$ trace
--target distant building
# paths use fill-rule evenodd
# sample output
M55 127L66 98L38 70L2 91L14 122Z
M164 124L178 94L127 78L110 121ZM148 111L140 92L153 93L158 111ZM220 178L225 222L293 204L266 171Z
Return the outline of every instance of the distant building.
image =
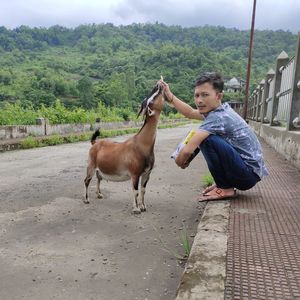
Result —
M246 81L243 79L234 77L232 78L228 78L227 81L225 77L224 89L225 93L240 93L236 95L236 97L232 95L229 97L232 98L228 101L227 99L228 104L239 114L242 115L243 109L243 100L241 94L245 91Z
M244 79L234 77L225 82L224 87L225 87L225 91L230 92L241 92L245 90L245 87L246 83Z

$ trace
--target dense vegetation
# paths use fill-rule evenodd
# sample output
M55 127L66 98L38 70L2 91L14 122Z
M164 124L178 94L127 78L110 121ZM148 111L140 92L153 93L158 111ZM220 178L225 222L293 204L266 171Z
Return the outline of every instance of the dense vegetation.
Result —
M90 123L90 124L94 123L97 118L104 122L113 122L120 121L137 120L137 113L128 108L124 108L105 106L102 102L98 102L97 107L87 110L79 107L75 108L67 108L62 104L60 100L56 100L52 105L46 107L43 103L40 107L35 108L32 106L25 106L20 103L21 102L13 103L4 102L0 111L0 125L28 125L35 124L37 118L43 117L48 119L51 124ZM176 119L182 118L182 116L178 113L169 112L167 116L162 112L161 118Z
M73 29L57 26L46 28L31 28L24 26L11 30L0 26L0 108L8 110L14 106L25 111L45 112L50 107L60 106L60 110L67 108L73 113L101 109L108 107L118 107L120 115L130 116L131 110L136 111L141 101L151 89L161 74L177 95L187 101L192 102L192 83L200 72L215 70L221 72L228 79L234 76L245 78L248 48L249 32L212 26L185 28L178 26L167 26L160 24L134 24L127 26L115 26L111 24L93 25L80 25ZM283 50L293 56L296 42L296 35L283 31L255 31L252 86L257 84L262 79L269 67L274 67L277 55ZM2 113L0 124L4 124L3 117ZM14 103L10 107L7 103Z

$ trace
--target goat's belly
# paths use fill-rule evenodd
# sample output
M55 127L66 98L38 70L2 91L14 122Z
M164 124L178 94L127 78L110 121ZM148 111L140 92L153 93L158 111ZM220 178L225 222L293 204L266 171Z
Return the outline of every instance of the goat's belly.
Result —
M128 173L114 174L106 174L102 172L102 171L98 169L97 171L98 171L101 177L105 180L117 182L120 182L130 180L130 175Z

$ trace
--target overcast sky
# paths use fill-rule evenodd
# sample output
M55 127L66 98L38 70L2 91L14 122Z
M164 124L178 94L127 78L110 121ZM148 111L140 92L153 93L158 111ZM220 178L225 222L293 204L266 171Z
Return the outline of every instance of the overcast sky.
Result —
M53 25L59 25L67 27L75 27L81 24L99 24L108 22L117 25L123 24L124 25L135 23L152 23L156 22L163 23L167 25L180 25L184 27L210 25L221 25L229 28L250 29L253 0L0 0L0 25L10 29L25 25L32 27L49 27ZM297 33L300 29L300 0L257 0L255 27L258 29L287 30Z

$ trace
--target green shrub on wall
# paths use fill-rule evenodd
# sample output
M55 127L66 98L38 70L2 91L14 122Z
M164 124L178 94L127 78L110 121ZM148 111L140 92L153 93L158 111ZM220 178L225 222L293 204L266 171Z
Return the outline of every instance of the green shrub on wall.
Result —
M46 106L42 104L39 109L35 109L31 106L25 107L19 102L13 104L9 103L2 104L0 108L0 125L31 125L35 124L37 118L41 117L49 120L50 124L70 124L95 123L96 118L104 122L112 122L133 120L137 120L137 113L133 112L129 108L107 107L103 103L99 102L97 107L90 110L86 110L82 108L67 109L58 99L50 106Z
M9 103L5 103L1 105L0 110L0 125L28 125L35 124L35 120L39 117L39 113L36 111L31 107L22 107L20 103L21 102L18 102L13 104Z

